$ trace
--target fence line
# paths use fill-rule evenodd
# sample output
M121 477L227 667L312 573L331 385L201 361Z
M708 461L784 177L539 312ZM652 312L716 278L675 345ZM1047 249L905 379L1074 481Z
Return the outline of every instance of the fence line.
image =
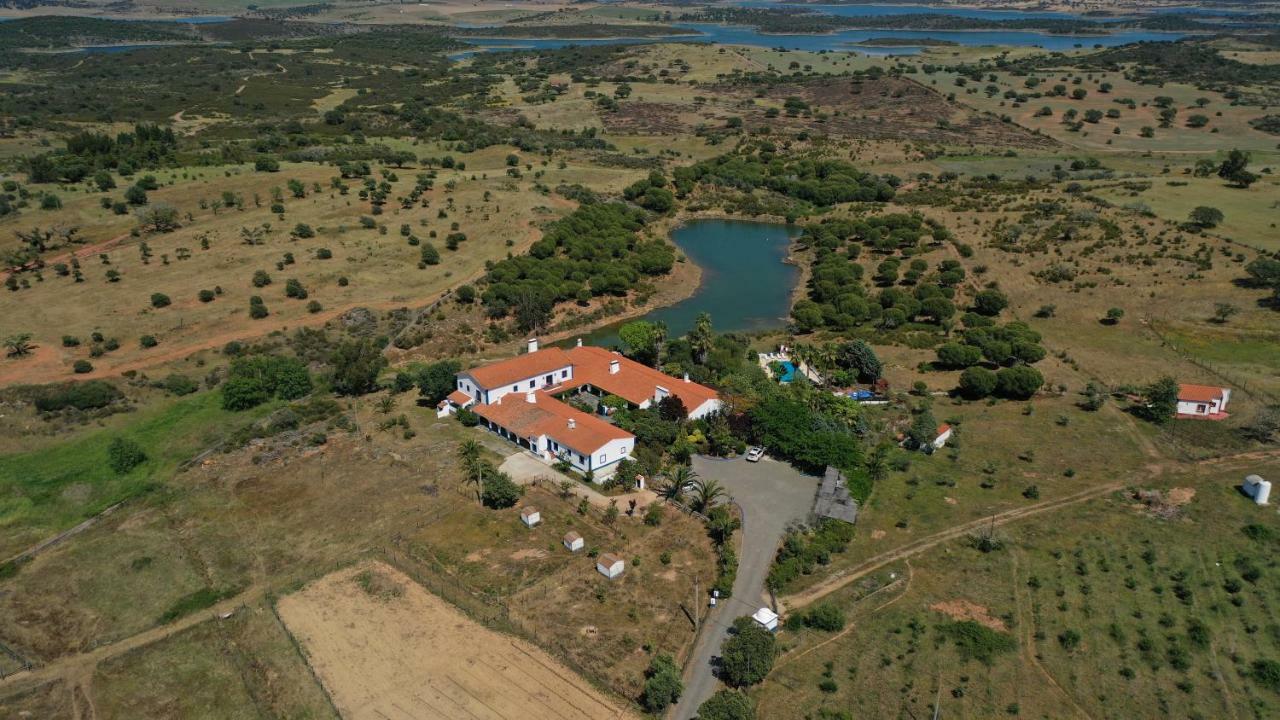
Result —
M1184 350L1159 330L1156 320L1152 319L1147 322L1148 329L1167 347L1184 360L1204 370L1248 394L1265 399L1272 403L1280 403L1280 398L1269 391L1250 386L1247 382L1226 372L1209 361L1201 359Z
M22 672L32 669L34 666L31 662L3 643L0 643L0 653L10 658L18 665L17 669L7 672L0 668L0 679Z

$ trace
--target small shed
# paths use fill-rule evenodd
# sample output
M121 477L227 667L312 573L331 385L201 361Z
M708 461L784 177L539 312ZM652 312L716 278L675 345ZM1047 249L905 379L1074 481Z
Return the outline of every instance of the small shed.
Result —
M951 437L953 433L953 428L948 424L945 423L938 426L936 432L936 436L932 443L933 449L937 450L942 448Z
M1271 483L1260 476L1252 473L1245 478L1242 488L1246 495L1252 498L1257 505L1265 505L1269 504L1269 496L1271 489Z
M563 540L564 547L572 552L577 552L583 549L584 545L584 538L577 532L571 530L564 535Z
M762 607L751 616L759 624L767 630L771 631L777 631L779 616L768 607Z
M531 528L539 524L541 520L540 512L536 507L528 506L521 510L520 516L522 521L527 527Z
M619 557L610 553L604 553L599 556L596 567L597 571L608 578L612 579L622 575L625 569L625 562Z

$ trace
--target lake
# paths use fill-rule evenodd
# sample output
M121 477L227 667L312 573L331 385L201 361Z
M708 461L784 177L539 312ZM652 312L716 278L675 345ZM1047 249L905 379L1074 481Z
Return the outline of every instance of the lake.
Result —
M671 239L689 259L702 269L702 281L693 295L673 305L655 309L643 316L644 320L665 322L672 338L682 336L691 329L698 313L709 312L717 332L765 330L783 327L789 314L792 294L799 277L799 269L784 262L791 242L801 231L795 226L732 220L694 220L672 232ZM581 336L586 344L609 346L620 344L617 333L624 320ZM560 344L568 345L576 341L575 336Z
M825 34L767 34L745 26L708 23L674 23L673 26L700 35L659 38L560 39L552 38L464 38L464 42L477 46L476 50L459 51L450 55L451 59L464 59L480 52L506 50L548 50L574 46L676 42L714 43L809 51L856 51L872 55L896 55L917 54L922 46L862 47L858 44L874 38L931 39L946 40L969 46L1011 46L1040 47L1054 52L1093 46L1111 47L1138 42L1174 41L1184 37L1183 33L1136 30L1107 33L1100 30L1096 35L1063 35L1034 31L990 30L976 31L848 30Z

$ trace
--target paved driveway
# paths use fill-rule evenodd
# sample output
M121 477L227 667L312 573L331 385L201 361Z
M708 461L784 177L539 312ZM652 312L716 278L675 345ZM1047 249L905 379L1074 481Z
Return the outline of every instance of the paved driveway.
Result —
M517 484L526 485L541 481L553 489L558 488L562 481L568 481L570 485L570 493L579 497L584 497L595 506L604 509L612 502L625 514L632 500L636 501L637 510L645 507L658 499L656 493L650 490L639 490L628 493L608 496L560 472L524 451L516 451L504 459L498 470L508 474ZM641 514L637 512L635 517L640 518Z
M742 548L732 598L723 601L705 620L706 624L687 666L684 691L679 702L667 716L673 720L688 720L694 717L699 706L721 686L714 674L713 665L733 620L743 615L750 615L768 602L762 599L765 581L774 556L789 523L807 518L821 479L800 473L787 464L766 458L757 463L749 463L743 459L725 460L696 456L693 460L693 468L701 477L718 481L726 488L743 512Z

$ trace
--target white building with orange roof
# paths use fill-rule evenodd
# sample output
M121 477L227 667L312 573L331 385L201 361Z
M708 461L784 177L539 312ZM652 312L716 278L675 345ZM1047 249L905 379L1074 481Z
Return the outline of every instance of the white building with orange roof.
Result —
M597 415L583 412L561 401L558 397L570 393L585 392L596 396L617 395L638 409L650 408L670 396L679 399L689 419L701 418L721 409L722 403L714 390L685 378L674 378L609 350L581 345L566 351L559 348L540 349L536 339L531 339L524 355L457 373L457 389L442 403L441 414L465 407L476 413L484 426L548 462L564 459L580 472L608 473L634 450L635 437Z
M1176 416L1180 418L1222 420L1229 416L1225 410L1231 395L1231 388L1191 384L1180 384L1178 394Z

